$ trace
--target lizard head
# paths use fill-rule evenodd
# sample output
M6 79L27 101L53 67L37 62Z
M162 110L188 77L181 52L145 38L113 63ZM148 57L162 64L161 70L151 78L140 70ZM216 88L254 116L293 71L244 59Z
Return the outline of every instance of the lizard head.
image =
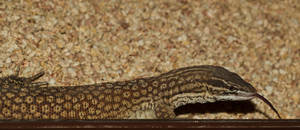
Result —
M237 74L226 69L222 67L216 66L203 66L210 69L206 69L207 73L207 78L203 79L197 79L201 81L200 82L204 84L199 87L207 86L206 87L208 94L207 96L213 98L217 101L236 101L249 100L253 98L258 98L270 106L270 107L277 115L280 118L279 114L272 104L265 98L257 93L256 89L249 83L244 80Z
M206 84L209 93L213 96L219 100L230 100L234 101L247 100L254 98L256 96L254 96L257 92L255 88L249 83L244 80L237 74L226 69L222 67L216 66L209 66L210 68L207 73L207 77L204 79L200 81Z
M178 69L165 74L162 76L174 76L183 78L185 82L180 85L178 85L179 89L185 88L183 89L185 90L173 95L170 99L176 107L181 106L185 104L192 103L200 103L220 101L236 101L249 100L253 98L258 98L268 104L273 111L275 111L279 118L281 118L277 111L269 101L265 98L257 93L256 89L249 83L242 79L239 75L224 68L219 66L205 65L195 66Z

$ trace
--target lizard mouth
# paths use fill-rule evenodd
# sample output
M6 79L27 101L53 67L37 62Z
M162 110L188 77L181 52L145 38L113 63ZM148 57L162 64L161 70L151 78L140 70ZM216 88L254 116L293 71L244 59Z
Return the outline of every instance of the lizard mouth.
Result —
M249 100L256 97L255 93L256 94L257 93L243 92L239 92L236 96L237 99L242 100Z

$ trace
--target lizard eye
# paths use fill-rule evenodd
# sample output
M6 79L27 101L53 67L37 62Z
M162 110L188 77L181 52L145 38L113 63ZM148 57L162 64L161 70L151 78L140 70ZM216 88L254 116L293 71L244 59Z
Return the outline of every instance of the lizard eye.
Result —
M235 87L231 86L229 86L229 90L232 91L236 90L235 89Z

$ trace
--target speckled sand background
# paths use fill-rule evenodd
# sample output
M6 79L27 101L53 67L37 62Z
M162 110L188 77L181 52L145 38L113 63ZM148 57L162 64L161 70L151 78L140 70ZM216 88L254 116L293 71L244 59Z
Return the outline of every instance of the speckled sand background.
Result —
M252 84L258 91L273 103L283 118L293 119L300 118L300 82L300 0L268 0L256 1L250 0L202 1L177 1L173 0L165 1L98 1L94 0L86 1L45 1L41 0L27 1L20 1L0 1L0 66L2 71L1 76L6 76L14 73L19 64L21 69L21 76L31 76L43 70L47 73L39 81L47 81L52 85L71 85L88 84L106 81L126 80L146 76L153 76L176 68L194 65L210 64L223 66L228 69L237 73ZM222 112L216 113L197 114L194 118L201 119L231 118L236 119L260 118L267 119L265 115L259 112L245 113L231 113ZM251 100L256 105L256 109L276 119L275 113L270 110L268 106L258 99Z

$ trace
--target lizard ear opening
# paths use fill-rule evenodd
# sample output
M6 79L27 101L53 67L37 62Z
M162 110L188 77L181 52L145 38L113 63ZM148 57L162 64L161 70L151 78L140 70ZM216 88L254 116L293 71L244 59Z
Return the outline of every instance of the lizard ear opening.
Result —
M260 99L264 102L269 105L272 110L276 113L279 118L280 119L281 119L280 115L273 105L265 98L257 93L254 95L254 96Z

